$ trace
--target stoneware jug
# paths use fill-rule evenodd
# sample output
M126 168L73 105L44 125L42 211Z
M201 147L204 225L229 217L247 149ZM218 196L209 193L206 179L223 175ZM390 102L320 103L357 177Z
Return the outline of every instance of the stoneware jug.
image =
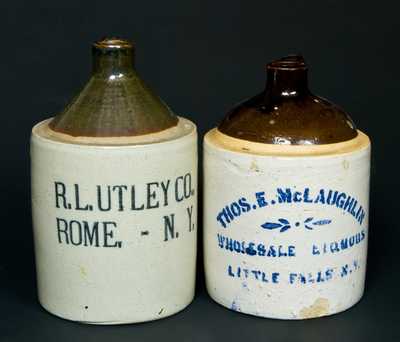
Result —
M133 45L127 40L111 38L96 42L93 46L93 72L86 86L65 110L55 117L39 123L33 128L31 140L32 206L39 301L46 310L60 317L85 323L112 324L140 322L162 318L184 309L193 300L195 283L197 198L197 135L195 125L188 120L177 116L141 81L133 67Z
M333 314L347 309L359 301L363 293L366 268L368 224L370 158L370 143L368 137L356 128L349 116L339 108L326 100L311 94L307 85L307 68L302 56L288 56L267 65L267 84L264 92L242 103L231 111L218 127L207 133L204 140L204 254L207 290L213 299L224 306L240 312L265 317L285 319L303 319Z

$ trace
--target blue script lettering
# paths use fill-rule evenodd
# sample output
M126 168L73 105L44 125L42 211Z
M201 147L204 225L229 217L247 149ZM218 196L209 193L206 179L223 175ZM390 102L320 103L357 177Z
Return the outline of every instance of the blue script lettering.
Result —
M327 269L322 271L318 271L315 273L307 272L309 273L295 273L293 272L289 274L289 283L292 284L307 284L320 283L328 281L332 279L333 278L334 270L331 268L327 268Z
M217 214L216 219L223 228L227 228L230 223L242 215L258 208L264 208L267 210L275 205L283 205L287 204L294 205L298 203L308 203L308 204L333 206L342 211L349 214L362 226L367 213L357 199L345 193L330 189L319 189L315 192L306 186L303 191L293 190L290 188L277 188L276 193L269 197L264 191L254 192L255 197L254 201L248 201L244 196L222 208ZM277 201L273 199L270 198L276 198ZM267 201L268 198L272 199Z
M217 233L217 241L220 248L230 252L244 254L251 256L258 256L274 258L289 257L296 257L296 252L294 245L282 246L284 245L266 245L262 243L249 242L243 241L239 241L223 235Z
M245 268L238 266L234 267L228 264L227 273L229 277L235 278L248 279L257 281L265 283L271 283L275 284L279 283L280 278L279 280L280 272L272 272L268 273L268 272L256 269Z
M333 241L328 243L316 244L312 244L312 255L321 255L329 253L336 253L353 247L359 244L366 239L366 233L364 229L354 235L347 237L337 241Z

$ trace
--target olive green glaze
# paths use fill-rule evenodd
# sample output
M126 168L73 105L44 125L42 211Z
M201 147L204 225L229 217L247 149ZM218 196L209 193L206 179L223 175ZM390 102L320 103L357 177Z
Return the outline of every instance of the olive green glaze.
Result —
M294 145L323 144L342 142L357 137L357 132L355 126L350 117L342 110L335 105L322 98L313 95L308 89L307 72L307 67L302 56L288 56L267 65L267 84L264 92L242 103L229 112L218 128L223 133L233 137L250 141L272 144L290 144Z
M158 132L177 125L178 119L160 98L153 94L138 76L133 67L134 48L132 44L128 41L114 38L110 38L94 43L92 48L93 62L93 69L91 77L81 92L67 107L64 111L59 114L51 121L50 126L53 130L73 136L100 137L136 136L151 133Z

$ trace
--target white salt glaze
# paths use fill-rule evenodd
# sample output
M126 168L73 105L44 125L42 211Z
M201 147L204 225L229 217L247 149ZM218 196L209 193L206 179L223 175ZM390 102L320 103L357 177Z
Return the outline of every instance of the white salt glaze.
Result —
M333 314L344 310L355 304L363 295L366 266L368 227L370 157L370 143L368 137L359 131L357 138L342 143L313 146L293 146L260 144L229 137L214 129L204 137L204 254L207 289L213 299L224 306L240 312L265 317L285 319L303 319Z
M186 119L180 118L179 127L141 137L129 138L77 138L53 132L48 127L49 119L33 127L31 143L32 181L32 207L39 299L44 308L57 316L86 323L103 324L114 324L140 322L162 318L173 314L185 308L193 299L195 282L197 218L197 135L195 125ZM111 210L99 210L99 198L103 209L108 209L108 188L111 196Z

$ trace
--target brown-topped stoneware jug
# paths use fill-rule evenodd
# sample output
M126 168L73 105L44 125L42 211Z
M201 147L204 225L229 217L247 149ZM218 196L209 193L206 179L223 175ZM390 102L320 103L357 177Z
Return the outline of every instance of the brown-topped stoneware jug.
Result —
M343 110L326 100L311 93L308 87L306 63L301 56L288 56L267 64L267 86L262 93L240 104L229 112L218 127L207 133L204 140L204 252L207 289L213 299L232 310L264 317L287 319L303 319L333 314L344 310L355 304L363 295L367 250L370 158L370 143L368 137L356 128L352 120Z

